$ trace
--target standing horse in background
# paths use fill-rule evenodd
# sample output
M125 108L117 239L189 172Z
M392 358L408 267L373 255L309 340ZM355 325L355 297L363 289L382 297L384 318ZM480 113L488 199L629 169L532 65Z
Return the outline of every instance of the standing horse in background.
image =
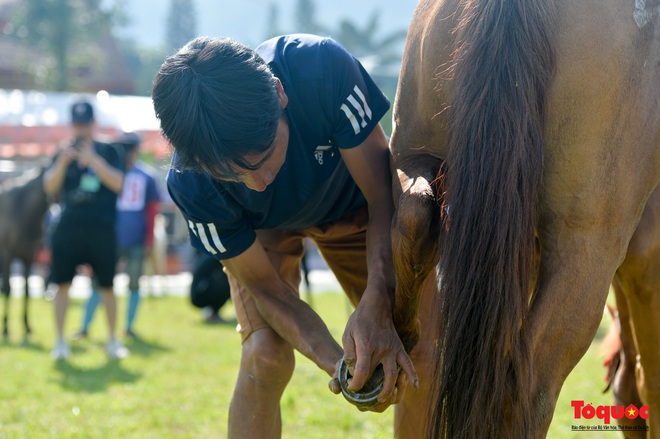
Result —
M14 259L22 260L25 282L24 311L24 323L26 335L31 332L28 320L28 313L29 291L28 279L35 256L37 250L42 241L45 214L49 207L49 200L43 188L43 179L44 169L39 172L30 172L23 176L6 182L0 187L0 256L2 276L2 292L5 296L5 301L3 323L3 337L8 338L8 319L11 289L10 284L11 265Z
M422 286L439 262L438 349L428 348L438 366L430 431L431 437L466 438L533 438L546 436L563 382L590 345L598 327L612 278L621 264L648 197L660 178L660 24L658 0L423 0L418 4L408 34L394 109L394 129L391 140L396 210L392 231L397 279L395 323L406 348L411 349L424 332L417 320ZM653 323L636 335L656 348L654 353L641 352L640 372L645 379L642 401L649 406L651 436L660 438L660 362L657 357L658 326Z

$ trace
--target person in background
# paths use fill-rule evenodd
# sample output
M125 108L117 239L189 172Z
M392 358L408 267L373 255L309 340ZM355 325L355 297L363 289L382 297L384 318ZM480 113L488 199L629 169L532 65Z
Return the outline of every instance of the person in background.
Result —
M126 160L126 171L122 192L117 201L117 220L116 225L117 247L117 255L120 261L125 261L126 269L129 279L129 293L126 320L125 335L132 338L137 338L133 328L137 314L140 298L139 280L143 273L145 259L149 257L154 241L154 221L161 199L155 178L145 165L138 161L140 138L136 133L128 132L121 135L115 144L124 149ZM92 292L86 304L81 329L74 337L81 338L88 336L89 327L99 302L99 294L94 281Z
M221 263L215 258L205 252L199 252L195 258L190 291L190 300L192 305L202 310L205 322L211 324L227 324L232 323L221 317L220 310L227 302L230 298L230 287L228 279Z
M122 358L128 355L128 351L115 336L116 316L116 299L112 290L115 273L116 249L115 228L117 195L122 189L124 177L123 169L124 161L123 153L110 143L95 138L95 123L93 107L88 101L74 102L71 108L71 120L74 139L63 146L56 155L44 176L44 190L62 203L62 211L51 240L52 252L51 274L50 279L57 287L54 299L56 330L57 338L52 354L53 359L62 360L70 357L71 351L63 335L69 300L69 290L78 265L88 263L98 279L102 299L106 309L109 339L105 349L110 358Z

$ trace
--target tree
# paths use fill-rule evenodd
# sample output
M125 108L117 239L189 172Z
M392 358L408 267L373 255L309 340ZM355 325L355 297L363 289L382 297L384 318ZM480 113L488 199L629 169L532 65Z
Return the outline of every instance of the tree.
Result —
M346 49L358 58L370 56L376 58L380 64L385 64L401 60L401 56L399 46L405 39L407 32L405 29L393 32L379 39L377 37L380 15L378 10L374 10L366 26L362 29L350 21L344 20L340 23L338 31L335 37Z
M345 19L341 21L337 31L331 35L345 47L348 51L361 60L378 86L392 102L395 94L401 58L401 48L407 34L405 29L392 32L382 37L378 36L380 16L378 10L374 10L367 24L362 28ZM386 133L391 133L392 125L391 108L381 121L382 126Z
M295 32L300 33L322 34L326 33L323 28L316 20L316 6L313 0L298 0L297 3L295 15L295 24L296 28Z
M169 53L160 48L148 48L142 47L133 40L129 39L120 40L120 46L135 80L135 94L143 96L150 96L153 80L161 65Z
M118 2L106 9L102 8L103 0L24 0L19 3L18 9L12 18L13 28L17 30L14 35L53 57L54 67L47 80L55 90L62 91L68 90L71 69L81 60L72 56L71 52L74 45L86 40L96 39L98 35L110 32L113 23L121 24L125 19L123 12L123 4Z
M193 0L171 0L169 14L167 18L167 30L166 41L168 46L168 50L177 50L182 47L192 39L197 36L197 21L196 12Z
M279 9L277 3L273 2L269 4L267 24L267 28L266 32L265 39L271 38L281 34L279 27Z

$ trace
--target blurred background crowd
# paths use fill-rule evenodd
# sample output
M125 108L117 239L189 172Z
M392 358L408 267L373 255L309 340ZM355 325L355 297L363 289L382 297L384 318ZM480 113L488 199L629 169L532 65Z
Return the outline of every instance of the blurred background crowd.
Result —
M387 96L393 101L408 20L415 2L407 0L383 9L377 2L350 3L341 8L309 0L221 2L202 0L181 0L128 2L124 0L0 0L0 184L8 187L27 173L47 167L64 144L73 137L70 108L74 102L85 100L94 107L95 133L112 141L128 131L139 136L138 160L156 179L161 197L154 222L153 245L144 268L146 294L188 294L196 272L203 274L204 263L189 244L186 225L164 190L164 178L169 164L170 148L161 135L150 98L151 82L164 58L197 35L229 36L254 47L271 36L293 32L309 32L333 37L358 57ZM27 284L31 296L50 295L48 279L50 265L49 226L59 214L60 205L52 200L44 218L45 230L39 241ZM80 297L89 294L91 282L84 266L72 284L71 295ZM17 259L11 262L11 291L21 295L25 287L22 280L23 263ZM324 262L311 247L308 261L310 269L325 269ZM128 288L128 278L121 268L114 288L121 293ZM391 114L382 120L387 135L391 130Z
M270 37L288 32L310 32L333 37L359 58L384 92L393 100L407 23L415 2L407 0L387 8L382 8L374 1L347 8L329 8L312 0L226 2L195 0L142 1L104 0L67 1L63 0L0 0L0 182L19 175L30 169L47 165L63 140L70 138L69 109L72 102L82 98L94 104L97 133L116 139L122 132L136 132L142 139L138 158L155 173L162 189L169 160L170 149L160 134L150 98L152 78L165 57L198 35L212 33L216 36L228 36L253 46ZM160 265L157 269L164 274L191 270L194 256L187 242L186 226L163 190L165 199L159 208L156 255ZM236 17L252 18L253 26L238 26ZM383 118L384 129L389 135L391 115ZM46 263L48 254L40 251L37 262ZM250 33L239 34L241 28Z

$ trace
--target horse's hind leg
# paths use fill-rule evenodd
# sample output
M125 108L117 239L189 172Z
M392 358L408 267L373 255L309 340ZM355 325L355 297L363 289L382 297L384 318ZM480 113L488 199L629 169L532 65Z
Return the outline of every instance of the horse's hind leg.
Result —
M429 437L428 426L430 417L429 404L434 392L434 375L435 365L433 361L438 344L438 335L437 331L439 310L437 300L437 278L434 270L429 275L422 288L418 318L420 325L420 338L416 346L410 353L410 357L414 365L419 378L419 388L414 388L409 384L401 401L395 406L394 421L394 437L398 439L416 439Z
M391 232L393 251L393 260L396 273L396 299L394 313L394 323L408 353L418 342L419 335L418 316L423 287L426 280L437 265L439 258L440 230L440 216L433 183L440 167L441 160L425 155L410 157L402 163L398 163L393 178L393 191L396 209L393 220Z
M651 276L655 278L648 285L636 289L635 293L628 297L637 347L639 354L637 361L637 380L638 390L641 400L648 408L648 418L647 422L650 428L650 438L660 438L660 348L658 344L660 337L660 297L658 287L660 283L660 272L656 271ZM653 284L656 288L647 288Z
M3 291L0 294L5 297L4 298L4 302L3 327L3 337L4 339L8 339L9 335L8 326L8 317L9 299L9 295Z
M25 264L24 267L25 272L24 276L25 280L25 293L23 306L24 306L23 312L23 316L25 332L26 337L31 334L31 329L29 323L29 284L30 264Z
M10 292L9 279L8 268L3 266L2 279L2 289L0 292L4 297L3 330L3 338L8 340L9 334L8 323L8 319L10 303Z
M657 224L660 214L660 191L656 191L650 197L637 229L630 242L627 257L617 273L617 279L622 288L629 310L637 353L637 389L642 403L648 406L650 437L660 438L660 266L660 228Z
M395 406L394 433L396 438L405 439L428 437L429 404L434 386L433 373L435 366L432 361L438 343L437 326L438 307L436 302L437 292L436 266L438 262L442 228L440 224L440 214L433 183L440 167L441 160L425 154L395 159L393 177L393 191L396 209L392 226L393 258L397 277L394 322L419 376L419 388L408 387L400 403ZM392 144L395 152L401 147L410 143L409 139L402 140L401 128L393 137Z
M616 319L620 329L619 336L621 340L620 363L612 382L612 392L615 405L627 407L630 403L640 408L641 402L637 388L635 373L637 353L626 296L622 279L627 279L629 274L627 264L631 258L627 258L623 265L619 268L612 284L615 293L617 308ZM632 420L625 417L617 420L617 424L627 427L642 427L646 425L645 421L638 417ZM646 436L644 431L623 431L624 436L628 439L638 439Z

